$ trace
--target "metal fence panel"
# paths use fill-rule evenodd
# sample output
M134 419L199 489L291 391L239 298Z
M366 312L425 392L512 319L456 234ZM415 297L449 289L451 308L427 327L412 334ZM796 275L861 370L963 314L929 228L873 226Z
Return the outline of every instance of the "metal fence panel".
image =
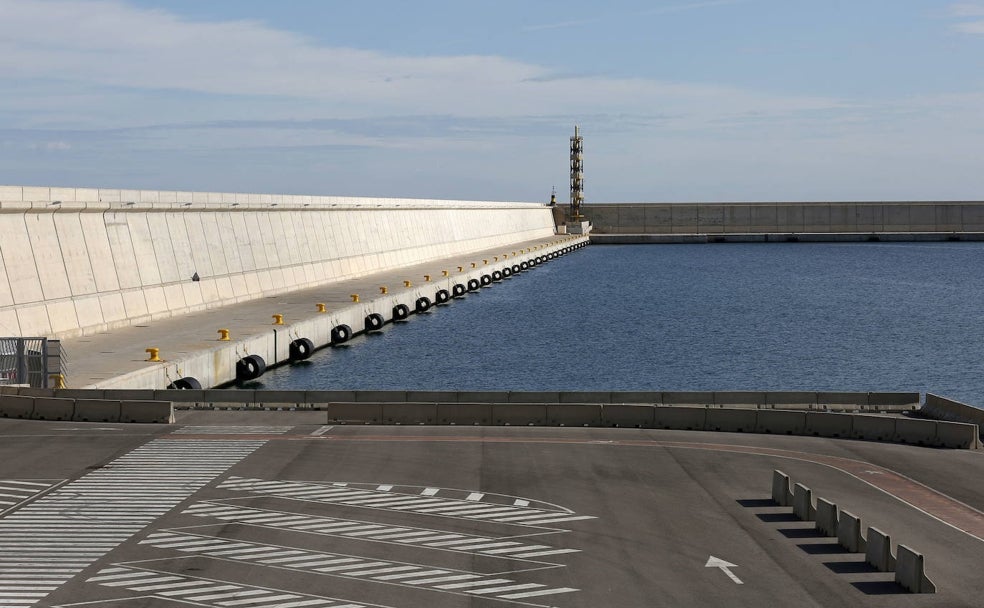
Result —
M39 388L46 388L48 384L48 342L46 338L16 338L0 338L0 385L19 384L25 384Z

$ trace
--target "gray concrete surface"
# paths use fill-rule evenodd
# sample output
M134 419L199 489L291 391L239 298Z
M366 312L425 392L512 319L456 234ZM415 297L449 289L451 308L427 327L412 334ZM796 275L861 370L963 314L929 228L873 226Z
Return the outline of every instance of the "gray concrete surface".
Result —
M204 606L571 606L979 606L984 584L978 575L983 539L949 525L957 499L971 515L984 507L984 492L976 482L984 472L981 453L828 439L632 429L394 427L343 427L310 423L311 412L186 412L171 426L0 420L0 480L39 483L22 505L0 505L0 601L21 598L20 606L178 606L178 600ZM772 471L777 468L925 557L926 571L939 588L936 595L906 594L892 575L864 566L864 555L851 554L770 499ZM921 482L938 491L933 508L920 503ZM126 488L111 496L103 485L129 477ZM712 557L736 566L725 569L707 566ZM110 528L102 542L91 538L107 522ZM155 450L178 454L164 460ZM33 544L17 540L33 534Z

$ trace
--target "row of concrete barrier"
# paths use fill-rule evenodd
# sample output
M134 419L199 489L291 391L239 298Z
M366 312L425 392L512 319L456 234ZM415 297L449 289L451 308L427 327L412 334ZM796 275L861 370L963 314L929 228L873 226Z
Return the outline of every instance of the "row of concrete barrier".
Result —
M920 407L920 393L908 392L805 392L777 391L601 391L594 392L574 391L295 391L232 389L179 390L127 389L66 389L58 391L57 395L91 398L157 399L192 404L238 404L244 407L282 406L311 407L331 403L428 403L607 404L632 404L703 407L710 408L771 409L817 411L897 412L914 411ZM40 396L55 396L55 389L20 389L19 393Z
M781 506L791 506L795 515L802 521L814 521L818 531L828 537L836 537L840 545L852 553L865 553L867 563L882 572L890 572L894 570L896 582L911 593L936 593L936 585L926 576L923 555L904 545L898 543L897 554L892 554L892 543L889 535L870 525L864 534L861 518L847 511L839 509L836 504L819 497L814 501L811 489L799 483L790 488L790 479L786 474L774 469L772 484L772 500Z
M325 409L327 422L341 424L566 426L595 427L619 427L796 435L902 443L930 447L972 449L980 447L978 425L899 416L765 409L675 406L625 403L522 403L473 401L469 402L353 400L354 397L386 396L378 392L355 393L346 391L313 393L300 391L170 390L131 390L39 389L2 387L0 394L11 405L0 407L0 417L98 421L137 421L119 404L137 404L135 412L151 403L164 404L170 417L173 402L179 408L232 406L238 409ZM146 422L165 421L162 408L159 413ZM441 397L440 393L421 393L415 396Z
M82 399L58 397L39 397L11 394L0 394L0 417L9 418L57 421L94 422L174 423L173 403L165 401L106 399Z
M971 424L977 424L979 429L984 427L984 409L965 404L951 399L928 393L924 404L920 409L920 414L926 417L938 420Z

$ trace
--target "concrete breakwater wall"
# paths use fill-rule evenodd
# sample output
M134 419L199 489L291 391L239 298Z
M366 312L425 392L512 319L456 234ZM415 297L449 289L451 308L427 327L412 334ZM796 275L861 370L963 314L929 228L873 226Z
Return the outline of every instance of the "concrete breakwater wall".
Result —
M595 204L583 206L583 213L591 221L594 232L608 234L757 234L946 233L984 233L984 201L955 202L886 202L748 203L671 203Z
M550 236L555 230L551 209L545 205L530 203L336 197L0 186L0 335L72 337L343 280L432 260Z

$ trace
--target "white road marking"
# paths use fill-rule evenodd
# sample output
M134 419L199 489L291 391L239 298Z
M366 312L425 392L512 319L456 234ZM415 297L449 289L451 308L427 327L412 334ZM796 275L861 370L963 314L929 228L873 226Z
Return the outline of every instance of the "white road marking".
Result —
M274 495L279 497L387 510L422 513L437 516L476 519L534 527L557 523L593 519L593 516L577 516L568 509L558 508L549 509L529 507L530 501L516 498L513 505L439 496L440 488L426 487L417 494L407 494L377 489L360 489L354 486L342 491L331 488L347 486L347 482L334 482L330 484L307 482L272 482L256 479L232 477L222 483L220 489L232 490ZM480 494L473 491L470 496Z
M55 590L74 576L264 444L264 441L235 441L221 442L184 439L167 440L157 439L144 445L73 482L65 484L0 519L0 585L15 580L43 579L48 591ZM25 602L13 591L0 588L0 606L11 604L32 605L49 594L44 593ZM38 483L37 487L50 488L51 483L21 482L10 487L33 487L25 484ZM151 574L143 577L144 581L160 580L161 575Z
M580 552L576 549L558 549L544 544L530 544L505 537L494 537L447 533L436 530L384 524L377 524L356 520L342 520L318 516L303 516L286 512L205 502L200 502L189 507L182 513L203 517L210 517L225 521L311 533L420 546L436 549L492 555L509 559L521 559ZM196 546L214 541L198 538L167 541L163 538L154 546L165 547ZM263 563L277 563L280 559L273 559Z
M723 572L736 584L744 584L735 574L730 571L730 568L738 567L737 565L713 556L710 556L705 566L709 568L718 568Z
M289 432L294 426L216 426L185 426L176 430L171 433L173 435L182 435L186 434L197 435L233 435L256 434L283 434Z
M335 427L332 425L326 425L320 427L316 430L310 433L311 436L322 436L326 433Z

